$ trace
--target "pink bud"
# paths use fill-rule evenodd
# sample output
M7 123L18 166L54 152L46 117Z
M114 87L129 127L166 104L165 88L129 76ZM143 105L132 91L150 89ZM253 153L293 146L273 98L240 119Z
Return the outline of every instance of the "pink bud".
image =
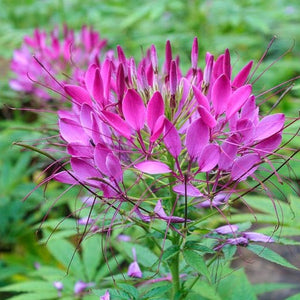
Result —
M197 70L198 54L198 41L197 37L195 37L193 43L191 54L192 69L195 71Z

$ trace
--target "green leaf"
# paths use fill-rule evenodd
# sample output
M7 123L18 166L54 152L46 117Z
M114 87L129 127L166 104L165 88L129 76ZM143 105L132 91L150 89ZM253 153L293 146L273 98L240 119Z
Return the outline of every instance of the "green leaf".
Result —
M268 292L277 291L275 290L291 289L299 287L295 284L284 283L274 282L270 282L272 283L267 283L257 284L253 285L253 288L257 296L258 295L263 294Z
M78 251L71 243L66 240L55 240L57 239L52 240L50 239L47 244L47 247L51 254L64 266L77 278L82 280L83 272L83 268L80 257L78 253Z
M183 253L184 258L187 264L197 271L198 273L204 275L210 282L210 274L205 262L202 256L198 253L192 250L184 250Z
M163 253L162 257L162 261L166 261L170 259L175 256L179 252L180 248L178 245L174 245L166 249Z
M120 254L109 259L104 261L101 268L100 268L95 277L94 281L97 282L99 281L108 275L111 275L117 268L119 266L123 263L124 259Z
M88 281L93 281L97 270L103 256L101 242L101 237L98 235L94 235L92 236L87 238L83 241L82 246L82 259L84 268L87 275Z
M46 292L41 291L40 293L25 293L9 298L9 300L44 300L57 299L57 291L49 292L44 293ZM63 297L62 299L64 299Z
M216 252L212 249L195 241L187 241L184 246L185 248L194 250L205 253L209 253L211 254Z
M125 292L129 295L131 296L135 299L139 299L139 293L137 289L133 286L128 284L119 284L118 286Z
M171 284L168 284L161 286L150 289L146 294L145 293L142 299L160 299L166 292L172 288L172 286Z
M50 292L56 289L54 287L51 283L43 281L27 281L25 282L17 283L3 287L0 288L0 291L4 291L23 292L38 292L36 291L45 292Z
M225 299L220 297L216 288L208 283L204 281L198 280L195 285L194 283L192 290L191 291L192 295L194 293L201 295L204 299L215 300L220 300ZM186 283L186 287L189 287L190 285L194 280L194 278L189 280ZM186 298L187 299L189 299L189 293Z
M297 294L296 294L292 296L285 299L286 300L300 300L300 293L299 293Z
M254 245L252 244L247 246L247 249L251 251L262 258L263 258L269 261L283 266L289 268L297 270L299 269L290 263L284 258L277 253L270 249L260 245Z
M133 259L132 254L132 248L135 248L137 257L138 263L146 267L151 267L156 261L157 263L158 258L150 249L144 246L134 243L127 242L125 243L117 243L113 245L118 249L119 249L120 253L125 253L131 260Z
M221 280L219 284L218 289L220 295L222 299L231 300L255 300L257 299L254 290L252 286L249 282L243 269L242 269L235 271Z

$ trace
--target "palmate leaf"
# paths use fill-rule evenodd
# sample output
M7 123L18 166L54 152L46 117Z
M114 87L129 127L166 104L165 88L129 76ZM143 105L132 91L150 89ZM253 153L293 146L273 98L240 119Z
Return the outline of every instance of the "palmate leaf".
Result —
M248 245L247 248L249 250L262 258L263 258L269 261L280 265L285 267L297 270L299 269L290 263L284 258L277 253L270 249L260 245Z

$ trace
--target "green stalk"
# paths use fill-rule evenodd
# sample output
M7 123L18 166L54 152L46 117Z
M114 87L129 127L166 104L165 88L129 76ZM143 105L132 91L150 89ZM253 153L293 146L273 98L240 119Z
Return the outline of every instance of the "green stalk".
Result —
M173 284L171 299L174 300L176 299L178 294L180 290L180 283L179 262L179 253L180 255L179 251L168 263L169 267L172 277L172 286ZM169 177L169 192L170 196L169 207L170 212L172 211L176 201L176 193L174 193L173 188L174 185L176 181L176 179L172 177ZM173 235L172 244L180 246L180 238L179 234L175 231L173 231ZM168 160L170 168L174 170L174 163L175 165L174 158L170 155L169 155ZM176 215L176 210L172 213Z
M174 300L176 299L176 295L177 295L180 289L180 283L179 264L179 252L170 260L169 265L170 270L172 277L172 284L173 286L171 299ZM175 244L174 242L173 245Z

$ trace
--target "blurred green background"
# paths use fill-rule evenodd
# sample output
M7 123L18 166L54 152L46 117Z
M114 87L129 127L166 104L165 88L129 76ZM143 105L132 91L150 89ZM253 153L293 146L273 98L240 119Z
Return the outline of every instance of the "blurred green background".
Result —
M155 0L151 1L131 0L37 0L0 0L0 151L1 155L0 162L0 286L25 278L28 271L32 269L37 259L52 262L48 255L35 246L34 230L40 222L58 193L56 184L50 185L47 198L39 188L25 203L21 202L24 196L34 188L34 181L37 172L43 169L49 162L30 152L22 153L18 147L11 145L16 140L33 140L42 137L43 132L38 132L45 124L28 113L11 110L7 107L20 107L25 100L19 95L9 89L8 81L12 74L9 69L9 63L15 49L20 47L25 35L31 35L36 26L49 32L55 26L65 24L74 29L80 29L83 24L90 25L108 40L108 49L121 45L127 56L133 56L138 60L150 45L155 43L161 65L164 58L164 49L167 38L171 41L174 54L180 54L182 71L188 70L190 63L190 51L194 35L199 39L199 66L203 68L205 55L208 51L218 56L228 47L232 55L234 68L237 70L251 60L258 62L273 37L277 38L256 73L255 77L259 75L282 54L289 52L266 72L255 86L256 91L265 90L300 74L300 2L296 0L206 0ZM289 116L297 117L299 108L300 86L296 81L294 88L278 107L276 111L285 111ZM72 196L60 200L50 214L53 219L67 215L70 209L67 203ZM299 182L300 175L298 169L293 169ZM294 142L294 147L300 147L299 139ZM269 107L277 100L271 99Z

